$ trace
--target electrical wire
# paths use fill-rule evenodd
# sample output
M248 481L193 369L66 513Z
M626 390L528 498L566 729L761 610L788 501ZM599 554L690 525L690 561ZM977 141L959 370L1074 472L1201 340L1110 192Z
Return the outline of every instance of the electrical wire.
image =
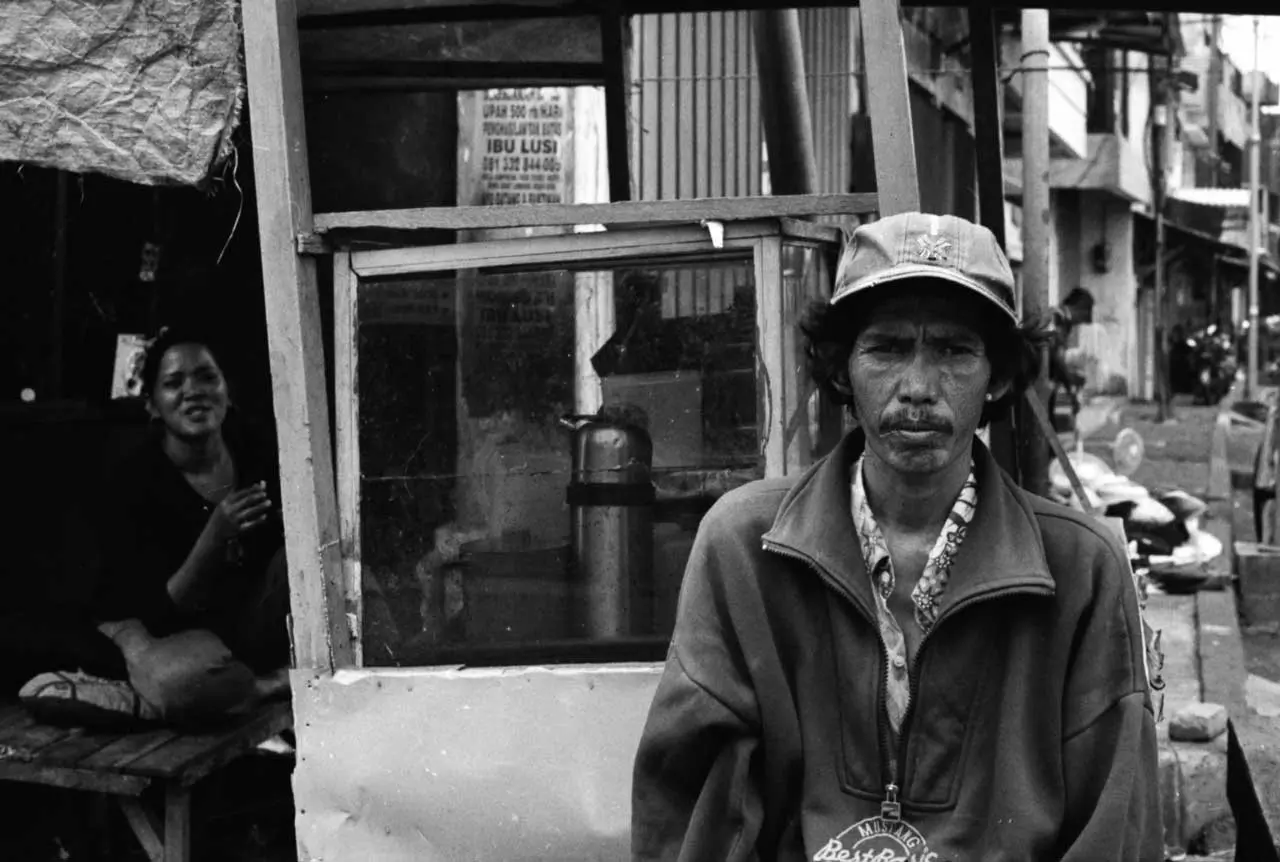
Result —
M244 198L243 191L238 181L238 147L232 147L232 164L231 168L232 182L238 194L238 204L235 218L225 242L216 260L215 265L220 263L227 250L239 224L243 208Z

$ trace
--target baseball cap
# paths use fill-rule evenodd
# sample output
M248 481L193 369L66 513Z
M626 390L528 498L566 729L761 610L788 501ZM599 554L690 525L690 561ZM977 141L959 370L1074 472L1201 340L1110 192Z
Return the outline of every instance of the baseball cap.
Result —
M951 283L974 292L1016 325L1015 284L1010 266L994 235L989 229L955 216L910 212L886 217L856 229L842 255L836 276L831 305L879 286L910 279L926 279Z

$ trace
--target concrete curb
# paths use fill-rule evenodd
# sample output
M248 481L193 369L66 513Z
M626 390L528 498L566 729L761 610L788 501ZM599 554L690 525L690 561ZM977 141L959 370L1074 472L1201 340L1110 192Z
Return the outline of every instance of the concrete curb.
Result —
M1197 593L1197 651L1200 663L1200 679L1203 699L1226 706L1237 737L1246 775L1263 761L1276 759L1267 733L1259 731L1256 720L1247 702L1245 683L1247 676L1238 602L1240 565L1230 517L1234 494L1227 439L1232 423L1232 410L1240 395L1238 384L1221 404L1211 441L1209 497L1221 500L1228 513L1225 551L1229 556L1232 589ZM1252 851L1256 853L1262 844L1270 844L1268 855L1273 852L1280 822L1280 805L1275 788L1260 787L1254 782L1253 790L1262 809L1245 824L1237 823L1242 843L1237 846L1238 852L1251 852L1244 844L1253 841ZM1225 762L1222 777L1228 777ZM1235 781L1241 783L1243 776L1236 776ZM1269 829L1271 835L1260 838Z

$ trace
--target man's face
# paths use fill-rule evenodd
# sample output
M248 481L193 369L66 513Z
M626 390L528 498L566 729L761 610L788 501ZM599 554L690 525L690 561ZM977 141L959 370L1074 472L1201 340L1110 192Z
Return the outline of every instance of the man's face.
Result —
M969 454L991 384L991 369L979 327L980 314L992 314L983 301L955 289L937 290L916 287L886 291L887 296L868 308L867 322L855 341L847 368L858 422L865 432L869 453L899 474L927 474L939 472Z

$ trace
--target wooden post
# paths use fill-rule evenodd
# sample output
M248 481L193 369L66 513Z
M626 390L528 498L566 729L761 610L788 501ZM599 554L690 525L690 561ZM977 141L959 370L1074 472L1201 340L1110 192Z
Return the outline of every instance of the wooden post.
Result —
M1171 72L1170 64L1158 70L1153 69L1150 90L1155 103L1155 116L1151 164L1155 238L1153 284L1153 336L1152 340L1154 381L1154 390L1157 406L1157 421L1164 422L1170 418L1171 386L1168 357L1166 324L1169 313L1166 279L1166 248L1165 209L1167 180L1165 163L1169 128L1172 124L1169 79Z
M164 855L163 862L190 862L191 854L191 792L189 788L176 786L166 787L165 799Z
M995 19L990 6L971 6L969 10L970 48L972 62L974 126L978 193L979 222L992 231L1003 249L1007 251L1004 204L1002 87L998 75L998 43ZM990 426L990 447L995 460L1017 481L1018 477L1016 422L1012 416Z
M628 148L629 135L627 105L627 52L625 36L628 28L627 20L622 14L620 0L607 0L602 7L600 18L601 26L601 45L604 75L607 164L609 178L610 202L631 200L630 167Z
M1254 58L1251 88L1250 120L1248 144L1249 177L1248 181L1249 197L1248 230L1249 252L1248 308L1249 322L1245 387L1245 400L1258 399L1258 367L1260 311L1259 286L1259 250L1264 238L1259 202L1261 137L1259 120L1261 83L1264 79L1259 69L1259 17L1253 16Z
M807 92L802 43L797 9L764 9L752 13L757 66L760 83L759 100L768 154L771 191L776 194L811 194L817 192L818 182L809 99Z
M1023 96L1022 100L1023 214L1022 315L1027 321L1045 317L1050 313L1049 301L1050 196L1049 175L1050 164L1048 112L1049 11L1044 9L1024 9L1021 14ZM1023 412L1019 420L1022 444L1023 488L1042 496L1048 494L1049 445L1033 416ZM1043 405L1048 401L1047 356L1033 393Z
M865 64L867 104L871 123L872 144L881 217L920 209L919 183L910 106L910 98L899 0L863 0L860 6L862 40Z
M314 259L296 254L296 237L313 229L295 0L244 0L243 23L266 311L276 421L278 430L282 496L291 596L293 646L297 668L329 670L353 664L342 594L342 573L321 321Z
M343 606L347 612L353 663L363 667L363 599L361 515L360 418L358 360L359 329L358 325L357 278L351 268L350 251L339 248L333 255L334 347L334 390L340 400L335 404L336 483L343 571Z

